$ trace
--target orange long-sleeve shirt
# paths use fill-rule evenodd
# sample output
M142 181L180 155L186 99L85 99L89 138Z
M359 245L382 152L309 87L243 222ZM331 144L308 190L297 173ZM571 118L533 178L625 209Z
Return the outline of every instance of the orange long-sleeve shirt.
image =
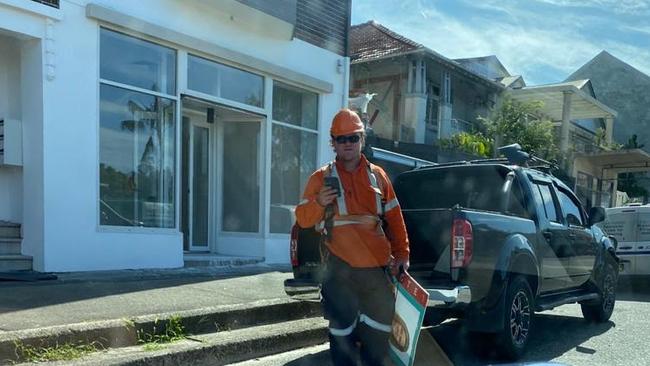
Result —
M376 200L376 194L369 180L367 168L368 164L376 177L385 202L385 218L388 228L386 236L366 225L346 225L333 227L332 241L327 243L330 252L343 260L353 267L364 268L382 266L386 266L389 262L391 255L397 259L408 259L409 253L409 245L404 220L392 184L383 169L368 162L363 154L359 166L352 172L346 171L341 163L336 162L336 166L349 215L377 215ZM304 228L312 227L324 219L325 208L316 201L318 194L324 183L324 177L328 175L328 164L313 173L308 182L305 189L302 202L296 207L296 217L298 225ZM335 199L336 217L338 217L338 208Z

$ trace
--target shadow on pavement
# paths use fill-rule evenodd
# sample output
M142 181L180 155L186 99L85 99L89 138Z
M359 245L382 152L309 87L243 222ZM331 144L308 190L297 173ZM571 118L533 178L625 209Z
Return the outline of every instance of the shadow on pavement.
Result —
M583 318L548 314L536 314L534 326L527 352L520 361L525 362L538 361L549 361L560 356L570 350L574 349L583 348L586 353L593 351L580 346L586 341L607 331L616 325L612 322L597 324L587 322ZM495 341L492 335L470 336L463 323L459 319L430 328L430 332L446 353L450 360L457 365L481 365L504 362L497 357L495 351Z
M246 303L257 300L284 297L282 279L284 275L274 268L252 268L252 269L222 272L212 270L190 271L181 269L174 271L151 270L150 272L140 271L131 274L127 271L115 271L105 274L91 273L74 275L64 274L58 280L35 282L0 282L0 330L13 330L94 320L114 319L118 318L172 311L186 310L228 304ZM256 287L256 291L249 290Z
M315 365L328 366L332 365L330 359L329 350L325 350L320 352L308 355L292 361L285 364L285 366L311 366Z

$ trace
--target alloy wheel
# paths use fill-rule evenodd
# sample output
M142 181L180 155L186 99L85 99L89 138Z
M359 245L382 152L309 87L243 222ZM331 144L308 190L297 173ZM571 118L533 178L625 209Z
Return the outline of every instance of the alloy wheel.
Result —
M522 346L526 341L529 334L531 314L530 302L526 294L522 289L514 297L511 305L510 314L510 329L512 340L517 346Z

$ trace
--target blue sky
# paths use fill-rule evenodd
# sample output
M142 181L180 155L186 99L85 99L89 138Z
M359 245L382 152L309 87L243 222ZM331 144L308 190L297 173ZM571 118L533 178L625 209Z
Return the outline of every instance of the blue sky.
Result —
M352 0L352 25L374 20L394 31L426 46L450 58L458 58L482 56L493 54L497 56L511 74L522 74L528 85L536 85L561 81L601 51L605 50L645 73L650 75L650 0L415 0Z

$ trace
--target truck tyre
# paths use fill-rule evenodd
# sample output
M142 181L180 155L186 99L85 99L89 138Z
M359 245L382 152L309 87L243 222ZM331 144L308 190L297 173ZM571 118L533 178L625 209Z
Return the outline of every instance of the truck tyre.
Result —
M513 277L508 286L506 294L504 325L503 329L499 335L499 353L505 358L509 360L516 360L522 356L528 343L532 329L534 314L534 308L532 292L529 284L524 276L518 275Z
M608 263L600 285L599 294L599 300L593 303L581 304L582 313L585 319L591 322L603 323L609 320L613 312L616 298L616 287L618 278L618 274L613 264Z

